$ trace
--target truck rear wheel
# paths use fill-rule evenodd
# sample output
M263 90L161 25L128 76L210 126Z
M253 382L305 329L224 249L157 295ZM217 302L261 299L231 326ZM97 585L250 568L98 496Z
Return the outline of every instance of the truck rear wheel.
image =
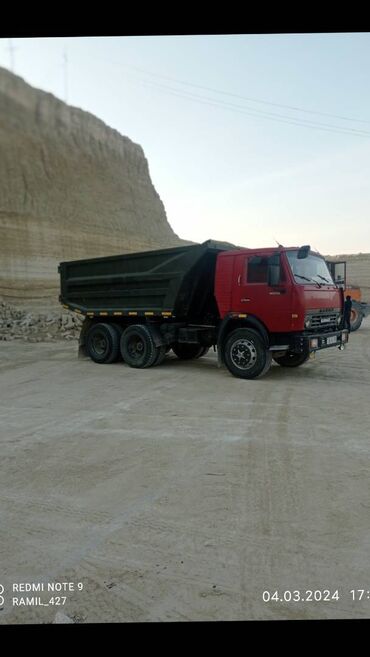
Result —
M196 359L201 357L205 355L208 351L208 347L204 347L198 344L177 343L172 346L172 350L179 359L184 360Z
M130 366L136 368L146 368L152 366L157 358L159 349L155 346L152 334L149 328L144 325L133 325L125 329L121 337L120 347L123 360Z
M247 379L253 379L262 376L269 370L272 360L272 355L265 346L261 337L255 330L247 328L241 328L233 331L228 337L224 346L224 361L229 371L236 377Z
M296 353L288 352L282 356L273 358L276 363L283 367L297 367L305 363L309 358L309 352Z
M119 335L116 329L112 325L103 323L99 323L92 325L87 334L86 341L86 351L88 356L95 362L101 364L108 364L117 360L119 353Z
M156 348L157 350L157 355L152 366L156 366L161 364L163 361L167 353L166 346L161 346Z
M112 325L115 329L118 335L118 344L120 344L120 340L123 332L124 331L124 327L119 324L115 323L111 323L111 327ZM117 359L115 360L122 361L123 361L123 359L120 348L119 347L118 352Z

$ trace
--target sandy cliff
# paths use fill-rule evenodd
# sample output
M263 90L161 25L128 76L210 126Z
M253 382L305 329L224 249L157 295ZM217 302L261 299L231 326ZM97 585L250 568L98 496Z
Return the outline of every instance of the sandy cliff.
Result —
M93 115L65 104L50 94L34 89L17 76L0 67L0 294L5 300L25 305L57 303L58 291L57 265L59 261L177 245L181 242L169 226L163 204L151 181L147 161L141 147L107 126Z

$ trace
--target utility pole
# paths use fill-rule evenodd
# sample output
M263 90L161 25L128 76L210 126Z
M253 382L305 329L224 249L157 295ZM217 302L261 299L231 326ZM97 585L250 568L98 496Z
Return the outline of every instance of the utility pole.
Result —
M15 67L14 50L15 52L16 48L13 44L12 41L13 40L9 38L8 41L8 49L10 57L10 69L12 73L14 73Z
M67 104L68 100L68 60L67 49L65 46L64 51L63 59L64 61L64 99Z

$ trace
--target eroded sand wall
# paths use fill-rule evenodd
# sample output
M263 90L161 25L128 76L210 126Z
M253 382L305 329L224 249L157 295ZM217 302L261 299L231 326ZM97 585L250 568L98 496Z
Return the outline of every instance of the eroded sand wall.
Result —
M151 181L148 164L142 148L117 132L89 113L69 106L49 94L33 88L7 70L0 68L0 296L11 303L49 305L51 301L57 303L58 285L57 265L60 261L163 247L169 247L182 243L169 226L163 204Z

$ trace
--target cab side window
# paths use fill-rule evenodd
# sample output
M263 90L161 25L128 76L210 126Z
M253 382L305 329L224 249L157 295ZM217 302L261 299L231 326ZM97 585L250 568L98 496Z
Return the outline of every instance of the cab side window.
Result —
M268 273L268 257L264 256L252 256L247 259L247 283L267 283Z

